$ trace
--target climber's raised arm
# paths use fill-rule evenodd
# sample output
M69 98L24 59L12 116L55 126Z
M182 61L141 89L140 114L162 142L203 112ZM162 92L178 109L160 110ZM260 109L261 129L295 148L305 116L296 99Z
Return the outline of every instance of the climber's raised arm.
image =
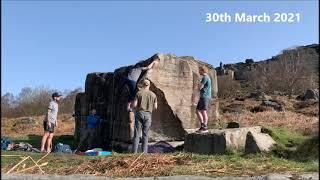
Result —
M155 64L158 63L158 60L156 60L151 63L146 67L142 67L143 70L147 70L152 69Z

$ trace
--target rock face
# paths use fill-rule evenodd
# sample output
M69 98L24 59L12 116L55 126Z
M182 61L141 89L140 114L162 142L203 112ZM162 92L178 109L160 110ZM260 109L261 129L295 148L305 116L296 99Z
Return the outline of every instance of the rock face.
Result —
M226 149L235 149L239 150L241 149L245 149L246 140L248 132L252 132L259 133L261 132L261 127L259 126L255 126L257 127L250 127L238 128L218 130L211 130L210 129L208 133L201 134L197 133L191 133L186 136L185 143L184 147L186 151L191 152L203 154L205 154L224 153Z
M218 76L229 76L229 71L233 72L231 77L234 77L234 80L237 80L244 85L248 83L254 87L260 88L269 93L276 91L280 91L286 95L299 94L309 89L319 88L319 44L309 44L311 45L301 46L284 50L279 54L268 59L255 62L251 59L244 60L246 61L233 64L226 64L222 66L222 63L216 68ZM222 88L224 81L219 81L220 84Z
M226 141L225 136L226 135L221 132L217 133L213 133L199 134L196 133L188 134L185 141L184 148L185 151L190 152L202 154L203 154L224 153L226 149Z
M156 54L150 58L140 62L134 66L141 67L148 65L158 58L159 62L152 70L151 72L142 74L139 79L148 77L151 82L150 90L154 92L158 99L158 109L153 113L151 131L152 136L150 140L183 140L186 133L186 129L193 129L198 127L198 123L195 112L196 107L193 102L198 100L199 96L199 92L196 88L200 78L198 71L199 66L205 66L209 68L209 76L211 77L213 90L212 94L215 98L218 90L217 86L216 73L212 66L203 62L197 60L192 57L179 57L169 54ZM104 144L112 144L113 141L130 143L132 139L132 126L133 122L130 122L129 114L126 109L128 94L128 90L124 85L124 77L133 66L128 66L117 69L112 73L91 73L87 75L85 86L85 93L79 93L76 98L75 107L76 130L75 134L78 138L80 134L80 129L84 127L85 118L88 114L90 109L95 108L103 120L100 126L100 143ZM218 118L218 104L214 100L210 102L209 118L211 122Z
M319 59L318 61L319 55L319 44L312 44L310 45L304 46L300 46L293 49L289 49L285 50L280 54L264 61L254 62L254 60L250 59L245 60L245 62L242 62L234 64L226 64L221 67L217 67L216 70L218 71L218 75L224 75L219 73L221 72L219 71L223 70L225 71L230 70L234 71L234 79L237 80L248 80L248 77L253 74L251 74L258 66L262 66L262 67L266 66L271 63L275 63L277 66L279 59L287 58L284 56L287 54L291 54L289 55L294 56L298 53L302 58L303 64L308 67L308 69L312 71L317 75L319 74ZM290 60L288 59L288 63L290 63Z
M269 134L253 132L248 132L247 134L245 148L245 152L248 153L256 153L265 152L269 152L271 149L276 143L271 137Z
M308 89L303 95L299 95L297 98L297 100L303 100L303 101L311 99L316 100L318 101L319 99L319 90L317 89Z

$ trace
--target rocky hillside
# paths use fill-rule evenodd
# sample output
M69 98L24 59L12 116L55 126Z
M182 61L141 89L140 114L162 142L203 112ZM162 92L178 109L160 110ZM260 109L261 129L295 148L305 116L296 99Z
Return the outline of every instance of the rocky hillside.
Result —
M290 94L298 94L308 89L318 88L319 82L319 44L311 44L313 45L301 46L290 49L283 50L280 54L266 60L256 62L252 59L246 59L245 62L241 62L234 64L227 64L223 65L222 62L216 69L218 76L227 76L234 80L245 82L249 82L253 87L262 89L269 92L279 91Z

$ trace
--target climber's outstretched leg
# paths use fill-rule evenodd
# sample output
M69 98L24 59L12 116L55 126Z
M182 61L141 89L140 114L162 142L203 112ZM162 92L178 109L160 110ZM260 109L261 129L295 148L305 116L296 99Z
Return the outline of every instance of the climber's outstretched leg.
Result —
M136 82L127 78L125 78L124 87L127 86L128 88L129 94L127 106L127 109L130 113L132 110L132 109L131 105L135 97L135 92Z

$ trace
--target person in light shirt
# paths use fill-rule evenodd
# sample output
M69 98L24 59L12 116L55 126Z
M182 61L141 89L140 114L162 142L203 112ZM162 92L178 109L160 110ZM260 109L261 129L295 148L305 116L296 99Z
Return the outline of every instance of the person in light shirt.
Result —
M58 125L57 117L58 115L58 103L60 100L62 95L56 92L52 94L52 100L49 104L48 110L44 120L43 123L44 130L44 134L42 138L41 145L41 152L45 152L45 145L47 145L46 151L49 152L51 152L52 146L52 140L54 135L55 127L59 126Z

